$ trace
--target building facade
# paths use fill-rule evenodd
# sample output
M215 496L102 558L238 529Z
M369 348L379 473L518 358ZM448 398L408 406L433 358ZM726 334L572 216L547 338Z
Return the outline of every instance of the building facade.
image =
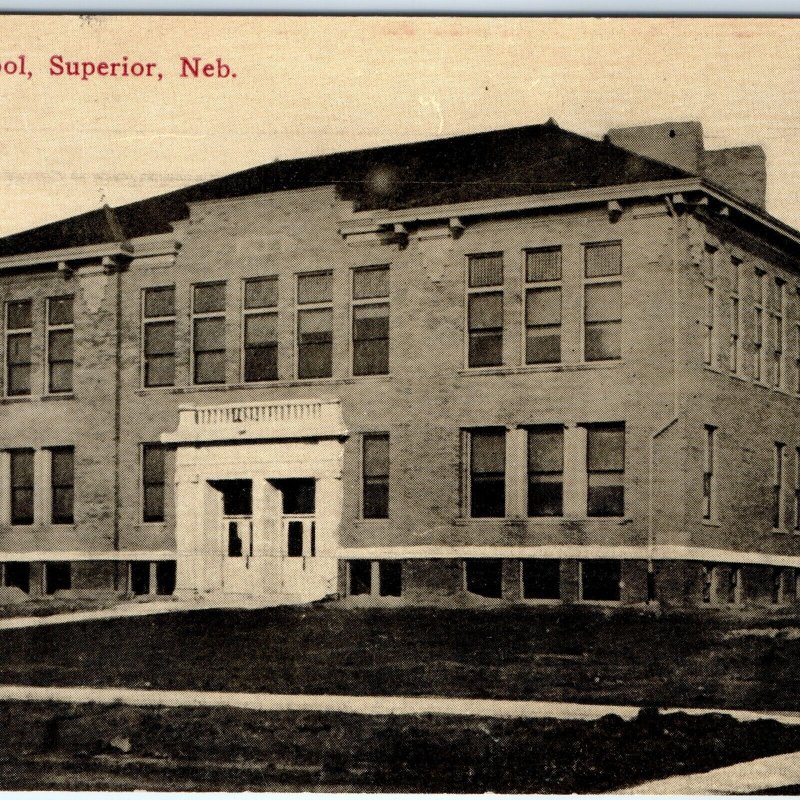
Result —
M788 604L800 598L800 234L764 211L765 165L761 148L706 151L696 122L616 130L599 143L550 124L274 164L113 210L108 208L0 240L3 323L0 429L0 580L34 595L70 591L246 597L279 595L302 602L339 595L371 602L430 601L472 595L506 601L694 604Z

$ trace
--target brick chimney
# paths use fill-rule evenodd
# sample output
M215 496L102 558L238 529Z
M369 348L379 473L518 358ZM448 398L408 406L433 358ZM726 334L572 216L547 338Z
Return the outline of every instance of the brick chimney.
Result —
M758 145L716 150L704 150L703 133L700 122L670 122L653 125L611 129L606 138L613 144L643 156L657 160L704 177L742 199L761 208L765 208L766 182L766 160L764 150Z

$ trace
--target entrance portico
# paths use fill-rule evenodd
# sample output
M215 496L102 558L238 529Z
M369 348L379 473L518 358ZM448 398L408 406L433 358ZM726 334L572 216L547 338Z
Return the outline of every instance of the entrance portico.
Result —
M176 594L222 593L249 597L282 595L302 601L312 601L337 592L337 551L343 503L342 489L343 443L348 434L343 423L340 404L338 400L297 400L277 403L253 403L200 407L181 407L176 432L162 435L162 442L176 444L175 493L177 568Z

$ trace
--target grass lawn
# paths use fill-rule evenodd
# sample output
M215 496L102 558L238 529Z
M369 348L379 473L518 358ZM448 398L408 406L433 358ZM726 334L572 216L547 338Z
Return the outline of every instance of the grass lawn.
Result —
M43 628L0 631L0 684L112 686L301 693L436 695L605 702L648 706L800 709L800 620L788 617L746 622L715 614L689 613L654 616L626 608L607 613L591 608L434 609L430 608L354 609L326 604L248 611L213 610L59 625Z
M282 790L508 792L568 794L607 791L674 774L703 771L743 760L800 749L800 727L786 727L774 722L738 723L722 714L691 718L681 714L661 715L645 712L629 723L611 715L595 722L523 721L429 717L391 717L314 713L267 713L221 709L155 709L0 702L0 790L23 789Z

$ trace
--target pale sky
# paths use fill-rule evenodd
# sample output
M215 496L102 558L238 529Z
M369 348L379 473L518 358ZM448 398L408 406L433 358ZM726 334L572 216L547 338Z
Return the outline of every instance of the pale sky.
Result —
M0 236L109 204L117 205L277 159L544 122L552 116L561 127L598 138L612 127L670 121L700 120L708 149L761 143L767 153L769 211L800 228L800 20L380 18L1 17L0 25ZM50 56L60 54L67 60L156 62L164 79L94 77L86 80L48 75ZM237 78L180 78L180 56L222 59L236 72ZM5 74L23 53L32 79Z

